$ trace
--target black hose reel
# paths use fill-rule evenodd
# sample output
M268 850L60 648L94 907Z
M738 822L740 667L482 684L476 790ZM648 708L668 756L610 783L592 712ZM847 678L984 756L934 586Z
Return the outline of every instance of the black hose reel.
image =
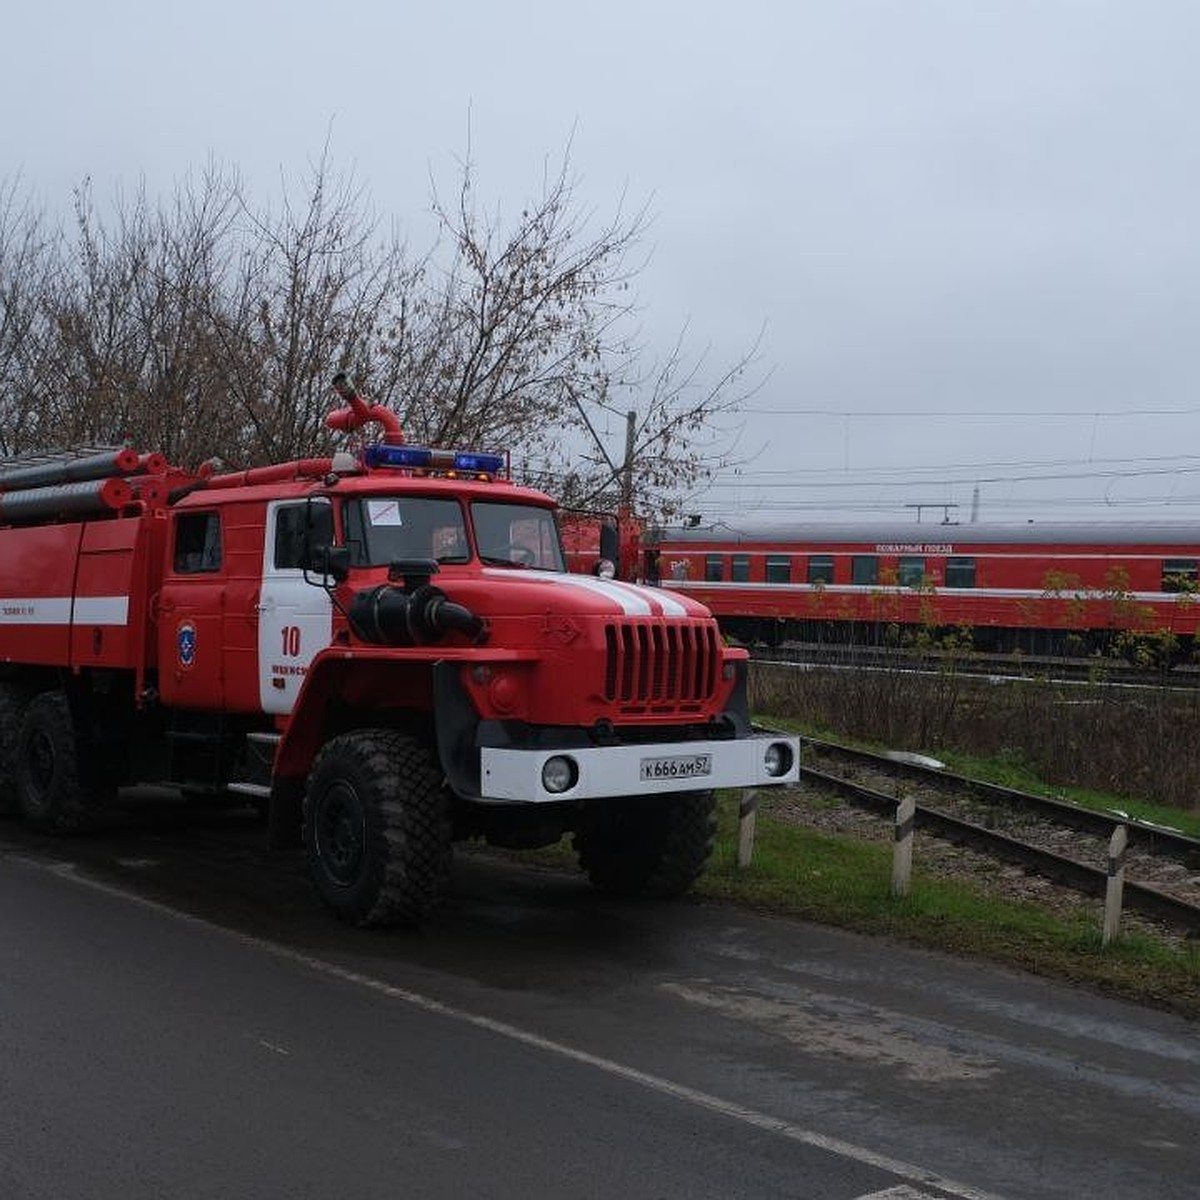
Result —
M347 615L353 631L361 640L379 645L410 646L434 644L451 631L460 631L476 643L485 641L487 630L486 623L464 606L450 600L442 590L431 583L430 579L438 570L437 562L428 559L396 560L389 568L389 581L403 580L402 587L390 582L357 592L351 601Z

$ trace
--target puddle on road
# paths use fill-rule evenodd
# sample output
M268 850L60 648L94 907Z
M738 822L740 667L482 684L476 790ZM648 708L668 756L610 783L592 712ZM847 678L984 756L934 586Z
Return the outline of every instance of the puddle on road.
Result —
M690 1003L750 1025L802 1047L807 1053L857 1060L895 1068L906 1078L925 1083L949 1083L983 1079L999 1073L1000 1067L992 1060L917 1039L902 1028L898 1018L881 1009L862 1006L852 1011L838 998L807 992L804 1002L785 1002L742 990L701 982L663 982L662 989Z

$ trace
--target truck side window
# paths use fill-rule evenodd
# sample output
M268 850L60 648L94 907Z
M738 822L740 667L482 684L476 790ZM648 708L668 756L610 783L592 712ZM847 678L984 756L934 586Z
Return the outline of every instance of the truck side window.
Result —
M305 503L283 506L276 511L273 562L275 568L301 568L311 565L305 562L306 547L309 543L307 524L310 517L313 523L311 542L312 546L329 545L334 541L333 531L332 510L328 502L315 501L311 504Z
M189 513L178 514L175 524L175 542L173 563L175 572L182 574L220 571L221 559L220 522L217 512Z

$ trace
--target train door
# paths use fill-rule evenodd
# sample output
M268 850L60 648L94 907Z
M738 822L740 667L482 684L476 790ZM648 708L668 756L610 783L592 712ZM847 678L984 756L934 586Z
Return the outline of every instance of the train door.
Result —
M279 714L291 713L312 659L332 639L332 604L327 592L313 581L313 576L304 570L309 546L333 541L332 506L326 499L275 501L267 506L262 582L259 603L258 638L258 676L260 704L265 712Z

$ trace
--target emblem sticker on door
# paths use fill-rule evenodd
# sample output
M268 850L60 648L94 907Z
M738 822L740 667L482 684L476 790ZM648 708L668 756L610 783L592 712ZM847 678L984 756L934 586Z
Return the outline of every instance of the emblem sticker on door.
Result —
M189 668L194 664L197 648L197 636L195 626L189 622L183 622L177 628L177 659L180 666L184 668Z

